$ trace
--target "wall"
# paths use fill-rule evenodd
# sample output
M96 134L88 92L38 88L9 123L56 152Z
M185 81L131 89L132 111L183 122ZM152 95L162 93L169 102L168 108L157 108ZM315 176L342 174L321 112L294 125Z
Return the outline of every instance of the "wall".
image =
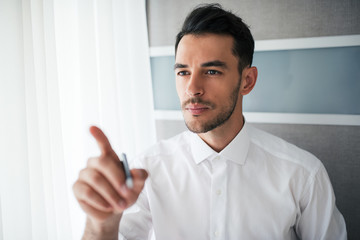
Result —
M360 34L360 1L356 0L300 0L242 0L238 1L234 0L218 1L226 9L230 9L241 17L249 25L256 40L294 38L345 35ZM173 45L175 37L180 28L183 21L189 11L197 5L206 2L211 3L215 1L184 0L182 1L170 0L149 0L147 5L148 15L150 46L156 46Z

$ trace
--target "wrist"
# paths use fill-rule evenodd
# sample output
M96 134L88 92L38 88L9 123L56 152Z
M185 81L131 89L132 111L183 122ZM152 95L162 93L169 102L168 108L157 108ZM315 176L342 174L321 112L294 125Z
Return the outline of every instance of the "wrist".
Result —
M90 218L87 218L86 222L86 226L83 239L90 239L94 240L99 239L104 239L108 240L118 239L118 237L119 225L122 214L118 214L120 215L115 215L104 221L97 221Z

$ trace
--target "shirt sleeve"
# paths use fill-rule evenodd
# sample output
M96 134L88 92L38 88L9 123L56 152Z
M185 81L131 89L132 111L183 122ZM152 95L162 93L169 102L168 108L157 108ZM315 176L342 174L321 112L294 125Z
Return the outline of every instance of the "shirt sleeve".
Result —
M124 211L122 218L120 222L119 233L119 239L125 239L129 240L138 239L151 239L153 231L152 219L149 204L147 191L146 189L149 183L149 179L146 179L145 186L143 190L140 194L135 204L129 208ZM139 159L134 159L130 164L131 168L144 168Z
M324 167L321 163L320 166L314 175L309 178L304 194L300 202L300 206L301 214L296 225L296 231L300 239L309 240L314 239L325 240L343 240L347 239L347 233L344 219L335 204L335 198L332 186L329 177Z
M146 190L143 190L139 196L137 202L131 207L125 211L120 222L119 233L119 239L125 239L129 240L138 239L151 239L152 231L152 222L151 215L150 211L148 207L148 203L146 195Z

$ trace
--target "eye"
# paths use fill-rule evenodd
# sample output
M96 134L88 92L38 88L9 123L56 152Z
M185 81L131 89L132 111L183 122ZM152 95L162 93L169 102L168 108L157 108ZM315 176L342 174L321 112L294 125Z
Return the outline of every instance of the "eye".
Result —
M221 74L222 73L216 70L208 70L206 73L206 74L213 75Z
M182 76L189 75L189 72L187 71L179 71L177 74L177 75Z

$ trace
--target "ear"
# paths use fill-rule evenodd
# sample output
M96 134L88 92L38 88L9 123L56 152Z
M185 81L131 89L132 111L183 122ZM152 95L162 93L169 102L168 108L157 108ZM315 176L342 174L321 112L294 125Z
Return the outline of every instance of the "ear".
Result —
M257 68L255 67L247 67L243 69L242 76L240 88L240 94L242 95L246 95L251 92L251 91L254 87L257 79L258 73Z

